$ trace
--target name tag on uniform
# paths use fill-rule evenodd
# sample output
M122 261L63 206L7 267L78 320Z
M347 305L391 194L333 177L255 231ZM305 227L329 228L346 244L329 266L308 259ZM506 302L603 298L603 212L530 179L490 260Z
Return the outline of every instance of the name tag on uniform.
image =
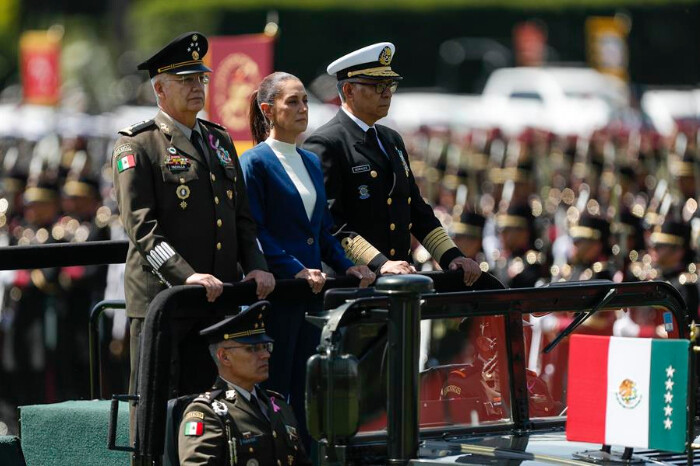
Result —
M352 167L352 172L355 174L366 172L370 170L370 166L367 164L363 165L361 165Z

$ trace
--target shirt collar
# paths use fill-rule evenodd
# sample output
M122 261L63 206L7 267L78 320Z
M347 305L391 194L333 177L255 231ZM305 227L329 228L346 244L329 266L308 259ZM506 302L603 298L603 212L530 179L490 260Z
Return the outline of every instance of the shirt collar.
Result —
M221 377L227 384L229 388L233 388L234 389L249 402L251 399L251 393L256 395L256 398L259 398L256 393L256 389L254 386L253 391L254 392L250 392L239 386Z
M175 127L179 129L188 140L191 140L192 131L197 131L202 137L202 131L201 131L199 122L197 119L194 128L189 128L185 125L181 123L169 115L161 109L161 112L172 122Z
M341 106L341 110L362 129L363 132L367 132L367 130L371 127L373 128L374 126L370 126L358 118L349 111L343 106Z

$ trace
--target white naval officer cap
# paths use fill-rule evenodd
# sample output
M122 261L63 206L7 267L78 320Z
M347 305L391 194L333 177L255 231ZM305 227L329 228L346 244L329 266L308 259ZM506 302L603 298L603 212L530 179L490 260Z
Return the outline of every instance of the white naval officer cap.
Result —
M390 65L394 55L395 49L394 43L386 42L381 42L361 48L345 55L331 63L327 68L327 74L336 76L338 80L342 80L355 77L380 80L391 78L398 80L403 78L398 74L392 70Z

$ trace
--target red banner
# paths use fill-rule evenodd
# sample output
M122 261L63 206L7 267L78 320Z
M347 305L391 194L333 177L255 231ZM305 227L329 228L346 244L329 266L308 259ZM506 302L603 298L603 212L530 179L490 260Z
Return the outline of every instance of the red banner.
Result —
M28 31L23 33L20 42L20 69L22 80L24 102L29 104L48 105L56 105L60 99L60 65L61 39L46 31Z
M209 86L206 106L209 119L226 127L234 141L239 154L252 146L252 136L250 132L248 115L249 97L265 76L273 71L273 48L274 38L261 34L249 35L214 37L209 38L209 51L204 59L213 72Z

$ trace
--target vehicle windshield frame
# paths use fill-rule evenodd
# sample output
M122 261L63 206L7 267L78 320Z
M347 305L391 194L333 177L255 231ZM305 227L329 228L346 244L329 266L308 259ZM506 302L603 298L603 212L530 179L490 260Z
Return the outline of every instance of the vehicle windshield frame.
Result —
M539 431L563 427L567 417L533 418L529 417L525 358L522 354L523 330L523 316L534 313L551 312L586 312L596 308L613 289L613 294L597 312L637 306L655 307L672 313L676 330L668 338L688 338L687 331L690 323L687 308L679 293L670 284L663 282L648 282L619 283L600 281L559 283L537 288L451 292L422 295L421 320L463 317L486 316L505 316L508 380L511 404L511 419L471 426L465 425L420 428L420 440L453 439L476 434L510 434L526 431ZM335 331L358 322L380 322L385 320L389 299L383 295L358 299L343 306L343 312L331 318ZM359 433L349 440L349 445L366 445L373 442L385 442L387 434L385 430Z

